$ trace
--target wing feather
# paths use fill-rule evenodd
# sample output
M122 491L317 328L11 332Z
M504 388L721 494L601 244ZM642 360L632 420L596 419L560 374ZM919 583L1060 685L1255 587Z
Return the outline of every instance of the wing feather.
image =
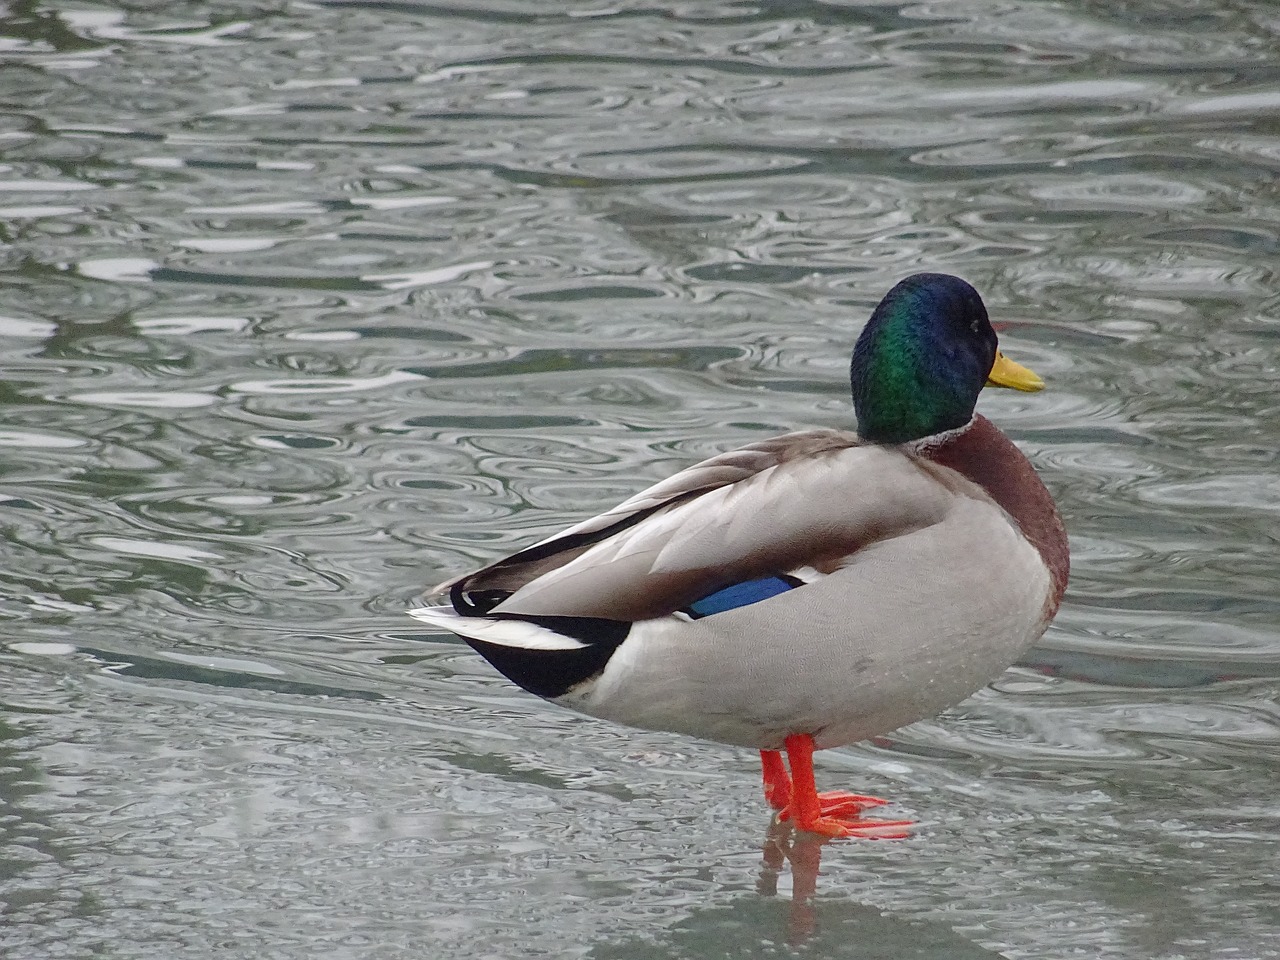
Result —
M450 582L455 597L488 592L504 598L489 607L494 613L594 617L630 622L667 615L714 591L734 583L809 567L825 572L854 562L860 548L940 522L954 500L954 491L912 457L896 449L862 444L855 435L837 431L810 431L778 437L712 458L658 483L615 508L477 572Z

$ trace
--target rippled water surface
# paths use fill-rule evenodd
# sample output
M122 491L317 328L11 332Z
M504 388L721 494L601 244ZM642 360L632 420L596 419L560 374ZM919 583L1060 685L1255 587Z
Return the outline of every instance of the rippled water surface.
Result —
M37 0L0 7L0 322L3 567L0 649L0 952L7 957L697 958L732 957L1280 958L1280 649L1277 352L1280 347L1280 13L1265 0L850 2L105 3ZM942 718L820 757L823 783L885 793L922 826L909 841L771 843L751 753L575 717L512 688L457 640L419 629L404 614L431 584L584 517L702 456L803 425L850 425L846 356L872 304L899 277L923 268L962 273L983 290L1010 352L1049 380L1041 395L988 392L981 406L1025 448L1060 502L1073 538L1074 578L1060 619L1019 667Z

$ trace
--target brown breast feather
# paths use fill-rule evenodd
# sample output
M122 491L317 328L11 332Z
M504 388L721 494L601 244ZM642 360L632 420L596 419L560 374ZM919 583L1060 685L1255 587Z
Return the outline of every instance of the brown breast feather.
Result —
M1039 551L1052 577L1053 591L1046 609L1046 618L1051 618L1058 609L1069 578L1070 561L1068 537L1054 500L1031 464L1011 440L985 417L976 414L972 426L935 445L924 445L919 454L932 462L951 468L983 488L1014 520L1027 540Z

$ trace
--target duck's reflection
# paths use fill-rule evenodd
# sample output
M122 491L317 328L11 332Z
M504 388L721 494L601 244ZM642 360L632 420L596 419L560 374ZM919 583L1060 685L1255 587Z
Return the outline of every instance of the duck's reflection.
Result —
M804 831L796 831L789 821L782 821L775 816L766 835L762 852L763 865L757 885L758 892L764 896L777 896L778 878L790 863L792 895L788 921L788 943L794 946L807 941L817 929L816 915L812 902L817 890L817 879L820 871L822 847L834 838ZM882 827L879 833L867 833L863 839L903 839L910 836L910 820L881 821Z
M757 885L758 891L765 896L777 896L779 877L790 861L792 880L792 896L788 922L788 943L794 946L808 940L817 928L812 899L816 892L822 847L829 839L816 834L794 830L790 823L779 821L775 816L765 837L762 853L763 865Z
M817 834L796 831L789 823L773 820L761 848L763 863L757 881L758 897L744 896L727 906L690 909L688 916L661 934L657 950L651 937L595 945L590 954L591 960L650 960L659 955L676 960L773 955L784 936L790 949L804 948L806 956L833 958L857 957L861 960L897 960L908 955L915 960L991 960L1002 956L956 934L946 924L920 919L891 916L878 907L838 897L816 898L822 849L830 840ZM777 896L787 870L791 875L790 903ZM836 843L837 850L855 845L844 839Z

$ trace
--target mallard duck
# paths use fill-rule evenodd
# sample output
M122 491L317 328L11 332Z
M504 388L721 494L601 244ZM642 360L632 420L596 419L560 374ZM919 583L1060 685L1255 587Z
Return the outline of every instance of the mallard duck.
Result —
M761 751L766 801L799 829L833 837L882 835L909 822L872 820L863 811L886 801L841 791L816 793L812 752L861 741L936 714L992 680L1045 631L1060 604L1069 574L1068 542L1056 505L1026 457L974 406L984 384L1039 391L1040 377L1002 356L982 298L970 284L954 276L924 273L904 278L878 304L852 351L851 378L857 432L815 428L755 442L689 467L594 518L439 587L450 603L411 611L417 619L460 635L501 673L529 692L583 713L635 727L679 733Z

